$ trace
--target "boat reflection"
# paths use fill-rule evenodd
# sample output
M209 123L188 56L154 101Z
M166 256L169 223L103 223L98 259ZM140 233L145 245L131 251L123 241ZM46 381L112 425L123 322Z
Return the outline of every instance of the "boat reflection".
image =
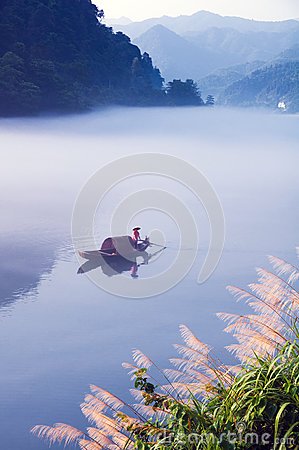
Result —
M161 249L156 252L152 254L147 253L146 251L138 252L137 256L131 256L130 259L127 259L122 256L118 255L111 256L107 256L99 254L95 258L90 259L80 266L77 272L79 274L87 273L93 270L101 269L104 275L110 277L128 272L133 279L137 279L140 275L138 273L140 266L147 265L151 259L159 253L160 253L165 249Z

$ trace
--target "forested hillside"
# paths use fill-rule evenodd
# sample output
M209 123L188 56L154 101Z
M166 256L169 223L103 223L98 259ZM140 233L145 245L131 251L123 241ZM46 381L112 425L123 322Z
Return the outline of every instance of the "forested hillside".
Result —
M115 33L101 22L104 14L89 0L1 0L0 5L0 115L19 115L45 111L75 111L84 110L95 105L114 103L135 104L145 104L158 103L163 95L161 89L163 80L158 69L154 68L148 54L141 55L137 46L131 44L129 38L121 33Z
M208 75L198 80L201 91L203 95L207 95L209 93L213 93L213 94L217 100L220 97L228 86L235 82L240 80L265 64L263 61L256 61L248 63L225 67L212 72Z
M234 83L227 88L224 93L221 100L223 104L238 106L262 106L276 108L280 102L283 108L290 112L299 112L299 61L289 61L284 63L273 64L269 66L266 66L253 72L248 76Z

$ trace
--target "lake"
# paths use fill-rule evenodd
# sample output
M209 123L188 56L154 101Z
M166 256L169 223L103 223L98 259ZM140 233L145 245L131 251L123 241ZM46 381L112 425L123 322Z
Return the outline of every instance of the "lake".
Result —
M0 178L1 231L0 338L0 396L1 400L0 423L2 447L11 450L31 450L48 448L45 443L30 435L29 430L33 425L65 422L83 428L86 423L80 412L79 405L90 384L97 384L127 399L131 381L121 366L122 361L129 361L132 348L140 348L163 367L167 366L167 359L176 354L171 344L180 342L178 326L185 323L202 340L212 345L224 361L233 361L223 348L233 341L223 330L224 325L214 316L217 311L238 312L247 311L245 304L235 302L225 288L229 283L243 287L256 280L255 267L268 266L267 255L274 254L296 264L295 248L298 244L299 194L298 167L299 117L260 111L192 108L130 108L113 108L84 115L30 119L7 119L0 122L1 155ZM145 279L150 286L155 286L155 277L166 272L180 250L180 231L178 221L184 226L184 216L173 217L162 209L149 207L143 197L144 209L138 204L137 213L128 219L118 214L117 226L125 235L133 224L141 225L143 236L148 232L168 247L147 264L139 265L138 277L132 277L129 271L109 278L110 287L120 290L120 295L105 291L87 275L102 273L99 267L87 273L76 273L83 262L76 257L71 233L73 208L91 176L95 173L109 185L110 172L104 166L123 157L148 153L161 154L182 159L206 178L217 194L223 209L226 233L223 252L219 264L205 283L197 284L197 277L208 251L210 238L209 221L204 206L190 189L177 180L153 174L135 175L113 185L95 212L94 227L98 244L111 233L111 218L117 207L134 193L149 190L167 192L187 208L196 223L199 235L195 261L187 275L177 284L170 282L169 287L159 294L142 298L134 296ZM181 248L185 260L191 259L192 247ZM83 236L81 242L87 249L95 243ZM121 291L123 278L131 294ZM134 158L129 160L134 174Z

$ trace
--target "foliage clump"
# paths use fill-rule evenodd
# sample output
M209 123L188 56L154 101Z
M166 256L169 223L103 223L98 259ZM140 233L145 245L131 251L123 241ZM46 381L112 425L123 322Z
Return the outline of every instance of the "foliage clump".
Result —
M189 105L202 106L204 103L201 97L201 94L197 84L194 80L190 79L183 81L179 79L175 79L167 84L166 91L167 97L170 104L178 106Z
M275 271L258 269L258 282L249 285L249 290L232 287L227 288L239 299L246 302L253 310L252 314L239 315L220 313L219 317L227 322L226 331L232 334L238 342L227 347L239 359L240 364L236 366L226 366L213 353L211 347L201 341L185 326L180 327L184 343L175 345L179 355L170 359L174 369L161 370L151 359L139 350L133 350L133 364L125 363L136 383L131 392L137 403L128 404L102 388L91 386L91 394L87 395L81 407L83 413L92 424L86 433L65 424L57 424L52 427L44 426L35 426L33 432L52 443L59 442L78 444L81 449L94 450L105 448L110 449L165 450L170 449L186 450L254 449L299 449L299 293L295 286L299 278L299 269L279 258L269 257Z

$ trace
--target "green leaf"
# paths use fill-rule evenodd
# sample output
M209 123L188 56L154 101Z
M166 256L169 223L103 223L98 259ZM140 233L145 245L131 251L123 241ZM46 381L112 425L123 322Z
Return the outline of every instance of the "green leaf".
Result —
M283 413L286 408L290 403L291 402L285 402L280 408L277 414L275 419L274 430L274 450L275 450L277 445L276 443L278 435L278 431L279 423L281 417Z

